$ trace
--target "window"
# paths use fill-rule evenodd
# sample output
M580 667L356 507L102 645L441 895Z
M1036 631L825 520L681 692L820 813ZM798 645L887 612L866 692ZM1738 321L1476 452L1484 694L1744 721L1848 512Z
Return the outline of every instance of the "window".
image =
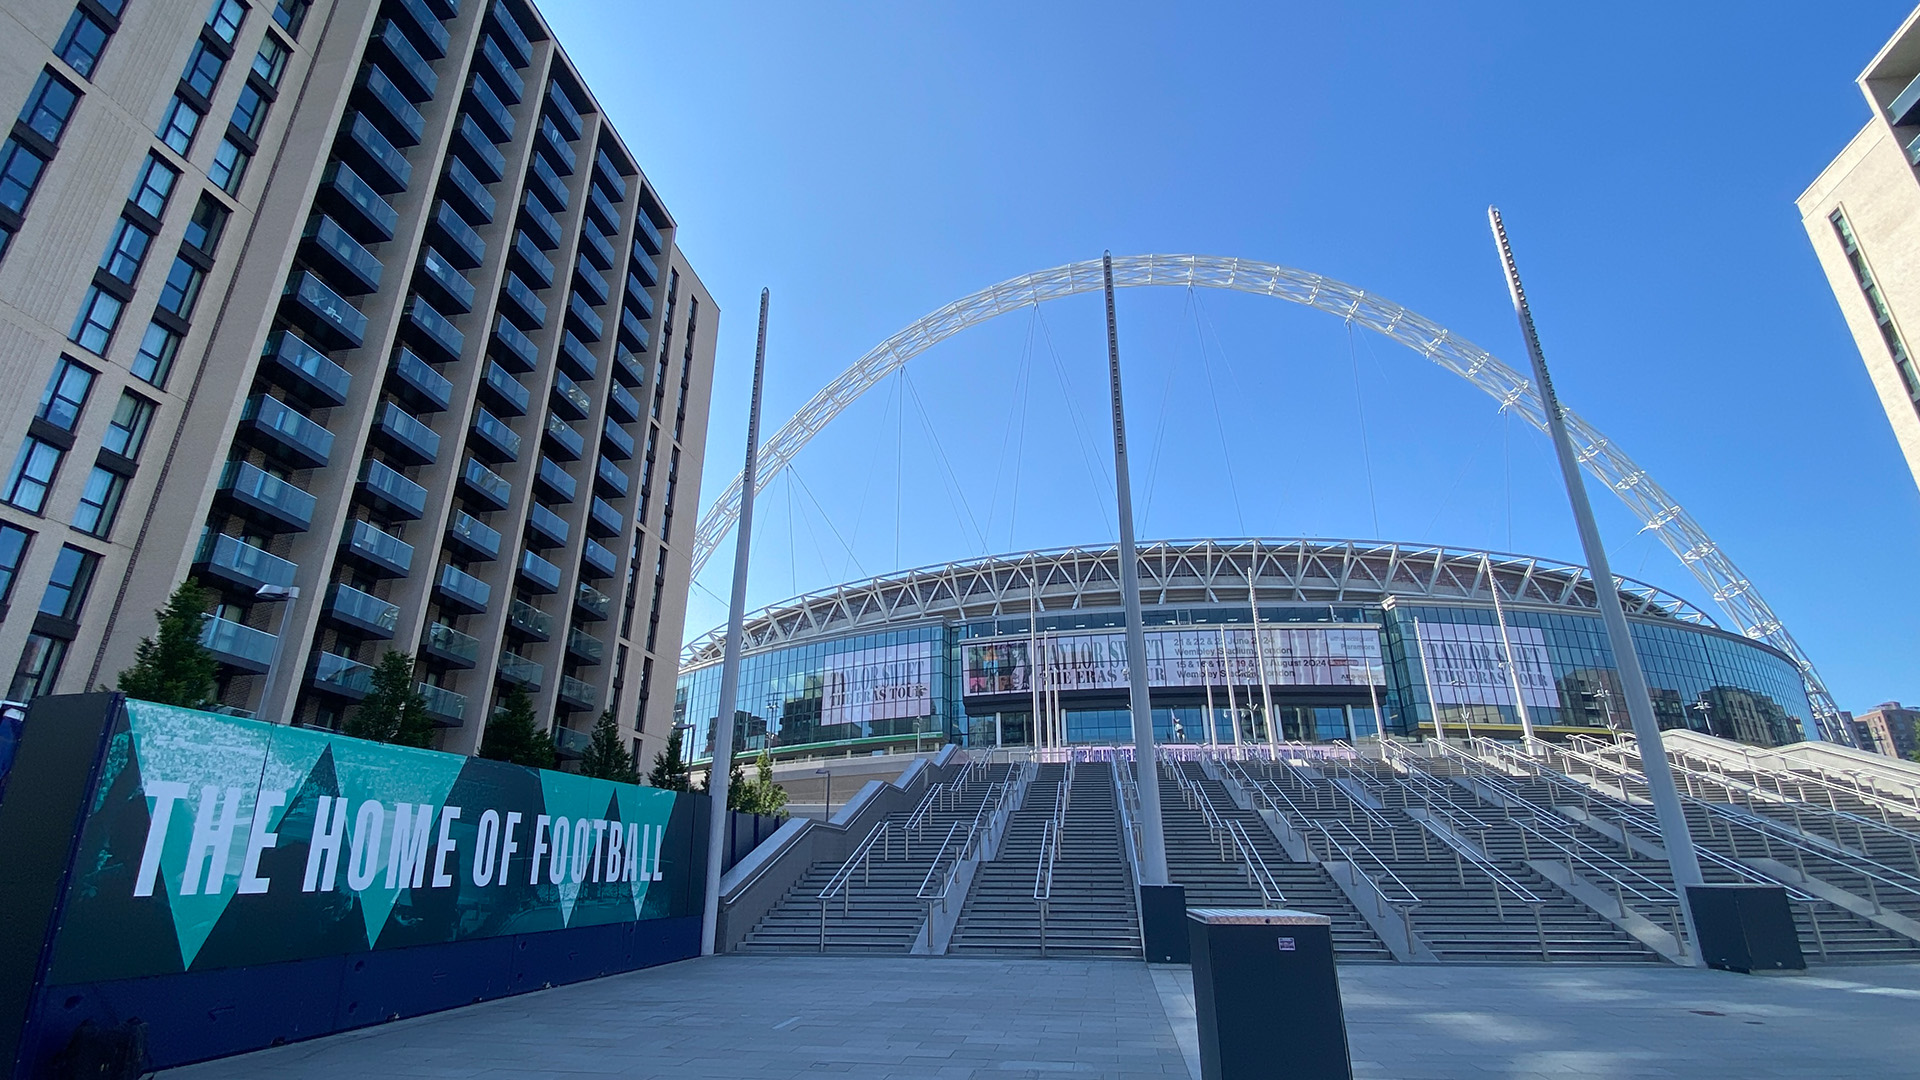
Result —
M145 163L129 197L130 201L149 214L157 218L162 216L179 175L177 171L156 155L150 154Z
M43 71L20 114L20 120L51 143L58 144L79 97L78 92L50 71Z
M92 535L104 538L109 535L122 501L128 478L100 466L95 466L89 475L71 524L75 528Z
M156 387L164 388L169 376L180 345L180 335L158 323L150 323L143 338L140 348L131 365L131 369L136 376Z
M12 139L7 139L0 147L0 206L22 214L46 163L38 154Z
M29 436L23 445L16 459L4 492L0 492L0 499L30 513L39 514L62 457L62 451L51 444Z
M68 643L61 639L37 633L30 635L8 692L8 699L15 701L27 701L39 695L51 692L58 677Z
M206 24L219 38L229 44L233 43L246 14L246 7L238 0L215 0Z
M101 268L115 278L130 286L134 284L153 237L146 229L123 218L118 224L101 262Z
M13 230L3 225L0 225L0 257L3 257L7 249L14 234Z
M306 16L310 0L277 0L271 17L291 34L297 37Z
M215 199L209 195L202 194L189 221L184 237L185 243L211 256L218 245L229 212Z
M181 155L187 154L202 118L200 113L184 99L176 96L169 106L157 133L164 143Z
M158 307L185 319L190 317L204 279L204 272L181 256L177 256L162 289Z
M10 525L0 525L0 613L4 611L10 600L12 588L24 559L31 533Z
M40 613L76 622L83 608L100 556L69 545L61 549L39 608Z
M96 375L93 371L65 357L61 357L45 388L36 416L61 430L71 432L74 428Z
M55 46L55 53L81 75L90 78L105 47L110 31L83 8L74 12Z
M102 441L103 448L129 459L138 459L156 409L153 403L129 391L123 391Z
M237 194L251 157L229 138L223 140L208 171L209 178L230 194Z
M263 37L262 43L252 65L253 72L270 87L277 89L283 74L288 55L288 51L273 34L268 34Z
M267 108L267 101L255 86L248 84L243 87L231 118L231 126L252 140L257 140L265 119Z
M201 40L196 43L183 72L182 79L204 98L211 98L225 66L225 58L213 51L205 41Z
M105 292L96 285L89 288L70 334L70 340L95 353L105 355L125 305L121 300Z

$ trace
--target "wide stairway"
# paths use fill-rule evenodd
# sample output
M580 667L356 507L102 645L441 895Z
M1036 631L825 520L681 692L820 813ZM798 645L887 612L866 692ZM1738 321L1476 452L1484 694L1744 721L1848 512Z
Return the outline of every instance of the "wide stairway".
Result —
M1138 958L1143 955L1134 894L1121 844L1112 770L1110 763L1088 763L1075 766L1045 920L1044 954L1051 958ZM1021 809L1013 813L996 859L980 865L947 952L958 955L1042 955L1041 910L1035 895L1047 825L1053 816L1066 765L1042 764Z

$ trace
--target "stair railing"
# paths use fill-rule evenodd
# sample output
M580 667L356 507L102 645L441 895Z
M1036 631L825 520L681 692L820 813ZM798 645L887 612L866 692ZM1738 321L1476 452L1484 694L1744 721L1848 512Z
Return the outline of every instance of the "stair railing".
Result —
M1138 821L1138 791L1133 775L1132 762L1119 760L1117 756L1112 765L1125 850L1133 882L1137 885L1141 882L1142 838Z
M1721 771L1703 769L1691 763L1712 761L1684 753L1670 756L1676 773L1688 779L1689 794L1695 782L1719 787L1725 802L1743 804L1758 815L1762 806L1783 808L1792 812L1795 829L1811 836L1826 836L1807 829L1804 819L1810 814L1831 829L1830 839L1839 842L1843 825L1851 826L1856 835L1859 852L1871 858L1868 835L1905 844L1913 865L1920 869L1920 835L1887 822L1840 809L1830 789L1822 792L1829 796L1829 806L1824 808L1805 799L1767 791L1756 783L1736 778ZM1636 751L1632 758L1637 764L1641 759Z
M1308 834L1310 847L1311 837L1317 833L1328 848L1327 861L1343 861L1353 868L1355 878L1367 884L1375 900L1376 913L1384 917L1390 909L1398 913L1405 931L1407 951L1410 955L1415 949L1412 912L1422 904L1421 897L1402 881L1366 840L1358 836L1345 822L1335 819L1329 822L1312 821L1313 832Z
M1020 787L1014 780L994 782L988 790L965 833L961 835L958 822L954 823L928 871L916 895L927 907L930 926L935 905L945 910L962 867L969 860L974 859L1003 831Z
M1070 756L1063 767L1062 779L1057 789L1053 810L1043 825L1042 839L1037 861L1033 896L1038 910L1040 955L1046 956L1047 919L1051 894L1054 865L1057 859L1071 797L1071 791L1075 762Z
M890 818L877 824L867 835L818 894L821 916L819 942L819 951L825 952L829 903L836 895L842 900L844 918L850 913L853 875L856 869L860 871L863 885L870 884L870 863L875 846L882 847L882 860L891 858L892 839L895 834L903 831Z

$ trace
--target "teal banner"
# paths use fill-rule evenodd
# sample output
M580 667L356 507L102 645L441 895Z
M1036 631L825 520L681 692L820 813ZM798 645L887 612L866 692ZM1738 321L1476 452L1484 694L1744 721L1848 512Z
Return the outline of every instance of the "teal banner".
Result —
M692 796L450 754L383 745L340 735L128 700L110 736L106 760L88 805L47 982L58 985L206 970L543 931L699 914Z

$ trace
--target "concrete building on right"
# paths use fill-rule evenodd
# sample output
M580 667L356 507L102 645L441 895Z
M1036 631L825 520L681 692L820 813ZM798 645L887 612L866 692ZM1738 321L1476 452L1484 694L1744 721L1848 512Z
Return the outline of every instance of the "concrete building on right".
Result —
M1853 722L1860 747L1891 757L1913 760L1920 749L1920 710L1904 706L1898 701L1883 703L1854 717Z
M1796 202L1806 228L1916 483L1920 485L1920 373L1912 351L1920 337L1920 167L1920 9L1916 9L1857 79L1872 114L1869 121Z

